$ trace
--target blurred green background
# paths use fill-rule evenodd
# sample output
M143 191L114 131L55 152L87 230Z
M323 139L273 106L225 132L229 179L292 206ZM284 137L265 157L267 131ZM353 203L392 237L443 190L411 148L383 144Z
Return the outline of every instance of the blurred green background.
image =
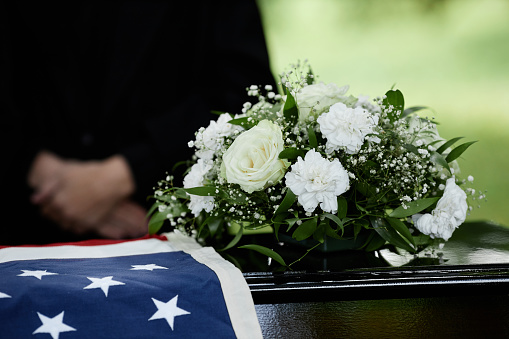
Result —
M307 59L321 82L335 82L338 86L350 85L350 95L381 96L394 85L404 93L406 107L420 105L432 108L426 115L435 117L440 124L439 131L442 137L448 139L464 135L463 141L479 140L459 160L462 177L475 176L474 189L487 191L487 202L482 202L480 208L475 208L467 220L485 220L509 226L508 192L509 188L509 144L509 0L258 0L268 45L272 70L275 76L288 69L288 64Z

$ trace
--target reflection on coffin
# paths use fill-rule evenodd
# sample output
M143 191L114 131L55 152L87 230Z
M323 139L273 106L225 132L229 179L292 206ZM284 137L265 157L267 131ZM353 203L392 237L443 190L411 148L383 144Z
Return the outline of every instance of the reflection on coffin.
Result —
M250 287L264 336L270 338L392 338L509 337L509 228L487 223L466 223L459 228L441 251L443 255L441 260L426 260L414 261L408 256L400 256L387 252L371 254L360 251L344 251L329 253L313 252L300 263L298 270L287 272L268 272L256 271L256 267L248 267L244 275ZM264 262L258 261L259 267L263 267Z

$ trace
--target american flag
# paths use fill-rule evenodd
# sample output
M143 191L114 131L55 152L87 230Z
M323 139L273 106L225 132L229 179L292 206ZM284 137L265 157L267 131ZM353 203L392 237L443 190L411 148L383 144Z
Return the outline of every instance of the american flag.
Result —
M222 258L212 248L199 246L194 240L178 233L170 233L160 237L117 242L91 241L74 244L61 244L37 247L8 247L0 249L0 338L169 338L262 338L261 331L249 289L240 271Z

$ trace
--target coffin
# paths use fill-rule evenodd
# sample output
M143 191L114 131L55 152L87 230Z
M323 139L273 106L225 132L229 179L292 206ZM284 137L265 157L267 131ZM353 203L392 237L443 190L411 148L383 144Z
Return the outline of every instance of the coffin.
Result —
M249 285L263 333L266 338L462 338L481 337L490 338L509 337L509 229L503 226L480 222L471 222L461 226L442 250L443 262L435 263L426 259L414 262L406 262L393 256L390 261L394 264L388 267L384 259L361 252L347 251L332 253L316 253L300 266L300 270L287 272L266 272L246 271L244 276Z

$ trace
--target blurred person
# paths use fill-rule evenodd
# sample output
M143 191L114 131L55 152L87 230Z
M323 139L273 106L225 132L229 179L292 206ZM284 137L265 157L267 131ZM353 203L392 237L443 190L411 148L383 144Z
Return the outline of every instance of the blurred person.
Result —
M187 145L197 129L216 117L209 112L214 109L238 114L247 98L245 89L251 85L274 85L258 10L254 0L237 1L196 1L176 4L170 1L74 1L55 4L46 2L13 2L0 5L2 32L0 107L4 119L2 131L4 196L0 229L0 245L31 244L81 240L91 238L128 238L147 234L146 213L153 188L177 162L190 159L192 152Z

